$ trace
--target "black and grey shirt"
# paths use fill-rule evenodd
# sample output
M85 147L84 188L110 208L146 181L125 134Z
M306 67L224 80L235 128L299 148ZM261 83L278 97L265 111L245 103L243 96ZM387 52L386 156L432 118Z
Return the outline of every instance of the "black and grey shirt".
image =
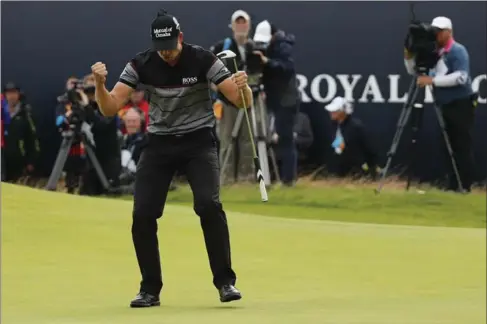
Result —
M135 89L140 83L150 94L150 102L148 132L161 135L176 135L191 132L206 127L214 127L215 119L210 96L210 82L217 85L231 76L231 72L226 68L222 61L211 52L195 45L184 43L178 63L174 66L170 66L161 58L157 52L149 50L139 53L128 63L120 76L119 81Z

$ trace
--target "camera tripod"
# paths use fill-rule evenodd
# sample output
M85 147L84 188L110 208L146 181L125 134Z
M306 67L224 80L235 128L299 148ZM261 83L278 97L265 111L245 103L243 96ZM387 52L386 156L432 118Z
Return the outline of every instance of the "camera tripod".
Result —
M93 150L89 134L81 126L80 132L74 130L74 126L70 125L70 129L62 132L63 141L62 141L56 160L45 189L53 191L56 190L59 179L60 178L70 151L72 145L76 137L80 138L83 145L86 151L88 158L92 164L103 187L107 191L109 191L111 187Z
M417 84L417 76L414 76L410 85L406 101L402 109L400 116L398 120L396 132L393 139L391 147L387 155L387 162L382 172L381 177L376 193L380 193L381 190L384 184L384 180L391 165L392 159L396 153L404 129L409 121L411 121L411 151L413 152L412 157L408 166L408 175L407 179L406 190L409 190L413 173L413 169L411 166L415 160L415 149L417 142L417 137L422 125L423 113L424 109L423 104L419 102L418 97L421 88ZM461 192L464 192L458 169L448 135L445 128L445 124L440 107L434 104L435 111L448 152L458 185Z
M267 119L266 108L262 97L263 93L263 89L261 85L253 85L251 86L254 98L254 105L250 109L253 133L255 136L257 143L257 150L263 175L265 185L270 187L271 183L270 171L268 157L269 155L271 158L277 181L280 181L279 174L277 167L277 163L274 151L271 147L267 145L268 136L267 135ZM244 110L240 108L231 133L232 139L228 146L221 151L220 158L221 163L220 178L223 184L226 169L232 152L237 143L239 133L244 120Z

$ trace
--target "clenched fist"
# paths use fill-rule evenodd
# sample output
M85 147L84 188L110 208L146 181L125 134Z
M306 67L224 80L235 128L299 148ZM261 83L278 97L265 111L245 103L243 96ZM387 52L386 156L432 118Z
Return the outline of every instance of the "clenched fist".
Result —
M93 65L92 65L91 69L95 79L95 82L98 84L103 84L105 83L107 74L108 74L105 64L101 62L98 62Z
M243 90L244 89L247 87L247 83L248 77L245 71L239 71L232 76L232 77L235 83L237 84L238 88Z

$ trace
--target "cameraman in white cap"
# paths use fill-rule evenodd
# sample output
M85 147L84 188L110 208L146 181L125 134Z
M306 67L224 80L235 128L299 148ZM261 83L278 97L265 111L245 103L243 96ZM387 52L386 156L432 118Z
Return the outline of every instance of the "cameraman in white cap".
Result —
M357 118L353 116L353 108L352 104L342 97L336 97L324 108L329 112L332 123L332 144L333 152L329 170L340 177L368 173L374 178L380 170L377 165L378 156L377 152L373 149L369 136L362 122Z
M463 188L469 192L473 181L473 174L474 166L472 144L473 140L472 133L474 125L474 117L478 94L473 91L471 83L469 54L465 46L455 41L453 37L452 21L448 18L441 16L433 19L431 26L435 29L437 46L439 50L440 59L429 75L418 76L417 83L422 87L429 86L433 87L435 102L441 109L445 123L445 128L452 146L453 153L458 169ZM449 162L449 182L447 190L457 191L459 186L452 166ZM406 51L405 63L409 73L414 74L415 61L413 56ZM445 145L445 157L449 156Z
M248 54L253 50L252 42L249 38L251 20L249 14L243 10L236 10L231 17L229 26L232 31L232 35L219 41L209 49L216 55L224 50L230 50L236 54L236 61L239 70L246 70L246 65ZM243 123L236 139L237 144L232 153L230 159L232 167L226 169L233 174L226 175L224 179L233 179L235 181L254 178L253 159L252 148L248 132ZM218 135L220 142L220 150L225 150L232 142L232 134L238 114L239 109L235 107L220 93L214 92L214 97L215 101L214 106L215 112L219 111Z

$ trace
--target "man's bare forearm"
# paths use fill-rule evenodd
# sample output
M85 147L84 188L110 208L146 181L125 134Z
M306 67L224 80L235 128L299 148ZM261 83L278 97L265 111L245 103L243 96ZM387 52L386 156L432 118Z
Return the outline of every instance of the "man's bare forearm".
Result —
M113 116L117 113L120 108L117 102L113 96L109 92L104 85L98 85L96 88L95 95L96 101L103 115L109 117Z
M245 103L242 99L242 97L239 89L239 99L237 103L237 107L240 108L250 108L253 104L253 94L251 89L247 84L247 87L242 91L244 95Z

